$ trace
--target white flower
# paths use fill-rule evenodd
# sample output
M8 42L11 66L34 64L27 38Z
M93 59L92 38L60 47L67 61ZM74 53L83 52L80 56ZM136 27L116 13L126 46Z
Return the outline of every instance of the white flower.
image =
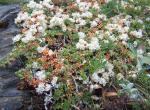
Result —
M133 79L136 79L137 77L136 73L135 75L134 73L132 76Z
M138 38L142 38L143 37L143 33L141 29L137 30L139 31L131 31L130 34Z
M106 72L105 71L102 75L102 79L103 78L107 81L109 81L109 74Z
M73 23L76 21L72 18L68 18L69 21Z
M40 16L40 15L44 16L43 13L44 15L44 11L42 10L33 10L31 14L32 17L36 16ZM38 17L37 17L38 19L40 18Z
M29 17L27 12L21 12L23 11L19 12L16 19L15 20L16 25L17 23L21 23L21 22L26 20L30 18Z
M100 88L100 85L96 84L92 85L90 85L90 92L91 92L95 89Z
M103 40L104 43L108 44L109 42L109 40Z
M51 82L52 85L55 86L57 82L58 78L59 77L54 76Z
M50 91L52 87L50 84L45 84L45 91Z
M42 47L38 47L37 50L40 54L41 53L46 49L46 46Z
M102 84L104 86L105 86L107 82L106 81L104 78L100 77L99 77L97 72L96 72L94 73L93 73L91 77L92 81L93 81L97 83Z
M52 55L55 53L51 50L50 49L48 53L50 57Z
M42 22L46 22L46 15L42 14L45 12L41 11L37 11L33 14L35 14L39 15L35 18L42 23Z
M126 14L125 19L131 19L133 17L131 15L127 15Z
M40 70L42 71L38 71L35 73L35 77L40 80L45 80L46 77L45 70Z
M130 27L131 23L130 21L125 21L124 24L128 27Z
M100 77L99 77L97 72L96 72L94 73L93 73L91 78L92 80L93 81L99 83Z
M121 40L126 41L129 39L128 34L121 34L119 37Z
M50 21L50 23L49 27L52 28L56 26L59 26L64 30L62 31L66 31L66 27L64 23L64 21L65 19L58 17L54 16Z
M117 40L117 39L114 35L110 35L109 37L112 42L113 40L113 42Z
M138 56L139 55L143 55L144 54L144 50L142 48L138 48L137 51Z
M126 41L122 41L123 46L124 45L127 45L127 42Z
M35 10L36 9L42 9L43 8L42 5L37 3L32 0L28 3L30 4L27 4L27 8L28 7Z
M126 26L123 28L124 32L128 32L129 31L129 27L127 26Z
M30 41L34 40L35 38L32 34L32 32L31 31L27 31L25 34L25 37L21 39L23 41L21 42L28 43Z
M91 25L92 28L97 26L99 24L95 21L93 21L92 20Z
M81 17L90 18L92 18L93 14L91 12L87 11L83 13L82 13Z
M80 39L84 39L86 36L84 32L78 32L78 37L79 35Z
M50 0L44 0L43 2L49 3L52 4L52 1Z
M98 10L100 9L100 7L98 3L96 1L93 5L93 9L94 8Z
M96 31L96 36L100 39L102 40L104 37L104 32L102 31Z
M79 12L74 12L76 13L72 13L73 18L76 19L81 17L79 16L81 16Z
M98 38L94 37L93 38L92 36L91 41L89 45L88 44L89 50L93 51L101 49L100 48L99 42Z
M148 51L147 56L150 57L150 52L149 53Z
M110 36L111 34L111 32L107 31L105 33L106 36Z
M106 81L104 78L100 78L99 83L99 84L103 84L101 85L105 86L107 82Z
M108 20L107 19L106 15L102 14L98 14L98 18L101 18L99 19L106 21L104 20Z
M31 25L29 31L33 34L34 34L38 31L37 30L35 25Z
M54 5L53 5L51 0L44 0L41 4L45 7L50 9L54 9Z
M52 86L49 84L43 83L39 83L38 87L36 88L36 92L39 94L44 94L42 93L47 92L51 90Z
M86 25L86 21L82 19L79 19L75 21L79 23L79 24L77 25L82 26Z
M45 90L45 84L44 83L40 83L36 89L36 91L38 94L42 94Z
M137 47L138 44L137 41L134 41L133 44L134 47Z
M37 3L32 0L28 3L30 4L27 4L27 7L31 8L35 8Z
M137 22L141 24L143 24L143 21L140 19L138 19Z
M62 25L62 30L65 32L67 29L66 25Z
M38 26L37 28L38 32L39 32L43 33L45 30L42 26Z
M112 72L114 67L113 64L112 64L107 61L106 65L105 65L108 71L111 72Z
M120 73L117 74L117 79L120 80L124 78L124 76Z
M21 39L22 42L27 43L32 40L34 40L34 37L28 36L30 37L25 37Z
M91 77L91 80L95 82L103 85L104 87L109 80L111 76L112 78L114 75L113 69L114 67L112 64L107 61L106 62L105 68L100 69L93 73Z
M38 68L38 63L37 62L33 62L32 65L33 68Z
M52 102L52 97L53 99L52 94L52 92L50 92L50 93L45 95L44 101L45 103L44 102L45 110L49 110L48 109L47 105L51 102Z
M17 35L12 39L14 43L19 41L22 37L22 36L23 35L19 34Z
M114 75L114 73L113 68L114 68L113 64L112 64L107 61L106 65L105 66L106 70L107 68L107 74L109 77L113 77Z
M149 17L145 19L147 20L145 21L150 21L150 17Z
M76 48L80 50L84 50L87 49L88 45L88 44L85 40L81 39L78 40L80 41L76 44Z
M90 9L91 4L86 2L79 2L78 4L79 10L83 12L88 11L89 7Z
M150 78L150 74L147 74L148 78Z

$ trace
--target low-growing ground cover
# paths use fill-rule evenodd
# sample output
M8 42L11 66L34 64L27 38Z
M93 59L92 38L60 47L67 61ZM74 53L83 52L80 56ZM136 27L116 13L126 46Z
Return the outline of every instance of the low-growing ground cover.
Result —
M11 53L2 60L0 65L3 66L10 63L21 56L24 67L15 74L22 79L26 85L26 88L34 91L35 95L43 99L43 105L46 110L56 109L71 110L69 109L86 110L95 110L99 109L112 110L122 110L120 109L129 110L131 109L136 110L141 109L148 110L150 107L150 95L149 97L150 83L149 81L150 77L150 31L149 33L150 25L150 0L72 0L68 1L52 0L45 0L38 2L30 1L29 3L23 6L22 10L14 21L20 29L20 33L13 38L14 47Z

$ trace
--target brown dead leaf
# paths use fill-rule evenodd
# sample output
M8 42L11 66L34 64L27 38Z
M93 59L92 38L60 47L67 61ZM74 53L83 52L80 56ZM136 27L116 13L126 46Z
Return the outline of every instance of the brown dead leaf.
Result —
M115 92L104 92L104 96L107 97L116 97L118 94Z

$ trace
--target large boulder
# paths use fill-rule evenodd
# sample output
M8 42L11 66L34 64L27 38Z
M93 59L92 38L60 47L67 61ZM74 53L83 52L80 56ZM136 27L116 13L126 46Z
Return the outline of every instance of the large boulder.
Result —
M29 95L25 92L24 92L17 90L17 84L19 81L19 80L15 75L15 70L14 72L13 68L0 68L0 110L22 110L23 103L24 99L24 97L26 97ZM19 30L14 23L14 20L17 15L17 14L20 10L20 9L19 5L0 5L0 59L2 59L7 54L11 51L13 45L12 41L12 37L18 33L19 31Z
M17 14L20 10L20 9L19 5L3 5L5 6L0 5L0 59L2 59L12 48L12 37L18 33L18 29L14 23L14 19L17 15Z

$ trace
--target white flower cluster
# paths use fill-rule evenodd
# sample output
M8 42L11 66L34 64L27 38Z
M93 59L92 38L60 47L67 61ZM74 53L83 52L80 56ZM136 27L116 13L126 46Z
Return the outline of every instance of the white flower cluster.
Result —
M76 24L75 23L76 29L80 29L79 28L86 25L87 23L86 18L92 18L93 16L93 15L89 10L90 8L94 8L99 11L98 12L100 11L100 9L97 1L95 1L92 5L91 2L81 2L80 0L76 0L76 4L79 8L80 12L81 13L77 12L72 13L73 20L74 20ZM101 20L106 20L106 16L102 14L103 15L98 14L98 17L96 18L92 21L90 21L91 27L92 29L92 27L96 27L100 21Z
M37 47L37 49L38 53L42 53L46 48L46 46L42 47Z
M93 5L89 2L81 2L80 0L76 0L77 6L78 4L79 9L81 12L85 12L85 11L89 10L89 8Z
M43 47L38 46L40 47L37 47L37 49L38 53L42 53L43 51L47 49L49 57L50 56L54 54L54 50L53 52L52 50L47 48L47 45Z
M47 29L47 25L48 21L47 22L47 17L44 12L44 9L47 8L51 10L54 9L54 6L52 2L50 1L52 0L44 0L39 2L41 3L37 3L32 0L31 0L27 6L29 8L32 10L32 13L30 14L26 12L21 11L18 15L16 19L15 18L15 23L18 24L23 27L24 30L22 30L22 34L20 34L14 37L13 40L14 43L20 41L20 40L25 43L29 43L28 42L33 40L38 36L36 35L40 33L40 35L44 34L45 30Z
M27 7L28 7L32 9L42 9L43 8L42 5L35 2L31 0L29 3L28 5L27 3Z
M76 44L76 48L80 50L83 50L88 49L92 51L95 51L100 49L100 46L99 41L97 37L92 37L90 43L89 43L83 39L87 37L86 36L85 33L81 32L78 33L79 38L79 42Z
M127 44L125 43L129 40L129 36L128 34L130 26L132 21L131 16L128 15L124 17L121 13L120 15L119 15L112 17L110 21L110 22L104 27L108 30L103 34L108 36L110 40L114 42L115 41L121 40L123 44ZM116 36L114 33L115 32L117 32L119 35Z
M65 11L60 7L56 7L51 1L52 0L45 0L38 3L35 2L31 0L27 6L28 7L32 10L33 10L31 14L29 14L26 12L21 11L15 21L16 23L21 25L24 29L23 29L21 34L18 35L13 38L13 42L17 42L21 40L22 42L27 43L30 41L37 39L38 39L37 35L44 35L45 30L48 28L52 29L53 28L58 26L64 31L68 30L64 22L67 19L74 23L75 23L76 30L78 31L79 27L86 25L87 21L86 22L87 18L92 18L93 16L93 15L89 10L90 8L94 8L100 11L100 10L96 4L99 4L96 2L93 3L96 5L92 5L91 2L82 2L79 0L76 1L76 4L81 12L82 13L76 12L72 13L72 15L62 13ZM98 50L100 47L99 42L97 38L93 36L91 39L90 43L86 43L88 42L84 40L85 34L81 32L79 32L79 34L80 38L78 43L76 45L77 49L82 50L88 49L92 51ZM91 28L94 27L96 27L101 20L106 20L106 16L102 14L98 14L97 18L90 22L91 24ZM52 17L47 17L43 10L46 8L47 8L51 10ZM45 48L46 47L38 47L37 49L40 54ZM50 19L49 21L48 23L48 19Z
M41 84L40 82L37 88L36 87L36 92L40 94L44 94L42 93L47 92L51 90L53 86L54 87L57 87L57 83L56 85L58 78L59 77L54 76L51 82L51 84L41 82Z
M93 37L92 36L91 41L88 46L89 48L89 50L93 51L101 49L100 48L100 46L99 41L97 37Z
M45 83L40 83L36 89L36 92L39 94L45 94L45 99L44 100L45 104L44 102L45 108L45 110L48 110L47 105L49 102L52 102L52 97L53 99L52 94L52 88L57 88L57 83L56 85L57 81L58 78L57 77L53 77L53 81L52 79L51 84Z
M16 19L15 20L16 25L18 23L20 23L26 20L27 19L29 19L29 16L27 12L26 12L20 11L22 12L18 12L20 13L18 14Z
M23 37L21 36L23 35L20 34L16 35L13 39L12 38L13 42L17 42Z
M84 50L88 48L88 43L83 39L79 39L79 41L76 45L76 48L80 50Z
M92 18L93 16L93 15L89 10L91 7L97 9L99 11L100 11L99 7L95 4L99 4L96 2L93 3L96 5L93 5L89 2L81 2L80 0L76 0L77 6L78 6L80 11L82 12L80 13L78 12L72 13L73 20L75 21L75 25L77 30L80 28L78 27L81 27L85 25L86 25L87 21L85 20L88 18ZM92 37L90 43L89 43L85 40L86 38L86 34L82 32L78 32L79 40L80 41L76 44L76 48L80 50L83 50L88 49L92 51L94 51L100 49L99 41L97 37L93 36ZM91 27L92 28L98 26L98 24L100 21L100 20L104 19L102 20L106 20L106 16L102 14L102 15L99 14L97 18L96 18L92 21L90 21Z
M44 94L42 93L47 92L51 90L52 86L50 84L44 83L40 83L36 89L36 92L39 94Z
M21 24L21 25L24 29L23 31L22 29L22 34L20 34L14 37L13 40L15 42L20 41L20 40L25 43L29 43L28 42L33 40L37 37L36 34L39 33L43 34L45 31L47 27L47 23L46 16L44 13L44 11L40 10L33 10L31 14L32 15L29 15L25 12L21 12L19 13L17 18L15 19L15 23L18 24L22 23Z
M39 2L41 3L37 3L33 1L35 0L31 0L27 6L28 7L31 9L36 10L40 10L46 7L46 8L51 9L54 7L54 6L51 0L44 0Z
M131 31L130 34L137 38L142 38L143 36L143 32L140 28L139 30Z
M106 66L105 64L105 68L101 69L100 69L92 74L91 79L92 81L98 83L96 84L100 84L104 86L108 83L106 82L109 82L111 76L112 78L114 75L113 69L114 67L112 64L107 61Z
M66 26L64 22L66 19L69 19L69 15L63 14L60 12L58 12L51 18L49 27L52 28L56 26L60 26L58 27L62 28L63 31L66 31Z
M58 86L57 82L58 78L59 77L54 76L51 82L51 84L41 82L36 89L36 92L39 94L44 94L45 96L44 103L45 101L44 106L45 104L45 110L48 110L47 105L49 102L52 102L52 97L53 99L52 94L52 90L53 88L57 88Z
M46 77L45 70L40 70L42 71L37 71L35 74L35 78L39 79L40 80L45 80Z

